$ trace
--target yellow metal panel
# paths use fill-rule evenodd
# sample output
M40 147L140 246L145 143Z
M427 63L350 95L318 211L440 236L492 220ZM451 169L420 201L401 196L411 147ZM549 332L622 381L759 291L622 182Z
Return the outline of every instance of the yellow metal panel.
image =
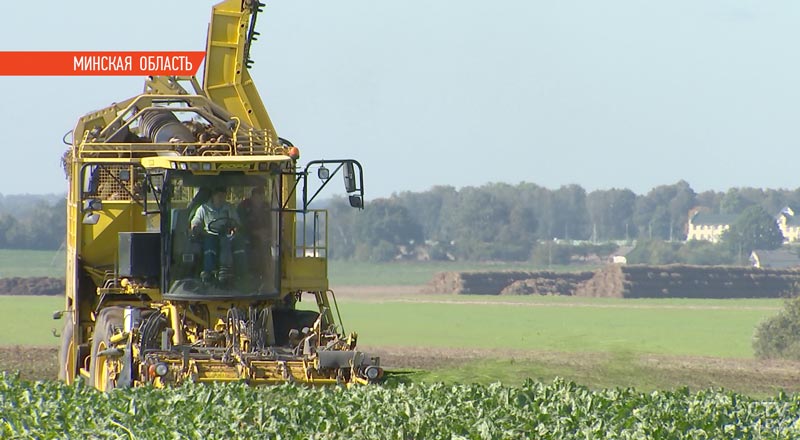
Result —
M167 169L172 168L172 163L262 163L267 162L272 163L289 162L292 160L289 156L281 155L273 155L269 156L263 155L250 155L246 156L165 156L147 157L141 159L141 165L145 168L152 169L156 168L163 169Z
M282 281L282 291L289 292L301 290L306 291L328 291L327 266L327 260L324 258L315 258L311 257L299 258L294 258L290 257L284 260L286 264L284 278Z
M277 135L259 94L254 85L245 65L245 57L244 48L251 12L242 0L226 0L214 6L208 34L203 83L203 87L210 99L254 128L268 131L273 140L277 142Z
M102 210L97 212L99 216L98 224L92 225L81 224L80 243L80 254L82 261L90 266L112 266L116 263L118 244L118 232L141 232L146 230L146 220L139 205L128 201L104 201Z

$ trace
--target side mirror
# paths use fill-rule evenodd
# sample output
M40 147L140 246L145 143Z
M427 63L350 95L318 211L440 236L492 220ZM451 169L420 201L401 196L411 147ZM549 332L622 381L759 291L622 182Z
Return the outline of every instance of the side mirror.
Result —
M357 190L356 181L356 176L353 163L351 161L343 162L343 175L346 192L349 193L355 192ZM351 203L352 206L352 200Z
M363 209L364 207L363 199L358 195L351 195L347 198L349 199L349 203L351 207L356 208Z
M96 225L98 222L100 217L98 213L88 212L83 219L82 223L88 225Z
M102 202L98 199L86 199L88 200L84 200L83 207L83 211L85 212L98 211L102 210Z

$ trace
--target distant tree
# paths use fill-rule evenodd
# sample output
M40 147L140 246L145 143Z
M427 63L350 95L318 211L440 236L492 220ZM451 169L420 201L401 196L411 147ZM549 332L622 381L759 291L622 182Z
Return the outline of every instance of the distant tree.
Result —
M687 217L689 210L695 206L695 193L687 182L682 180L674 184L658 186L637 200L634 214L634 218L640 237L650 239L660 239L665 240L669 239L678 240L685 238L685 227L687 223Z
M737 255L742 259L756 249L762 249L769 250L778 248L782 245L784 238L775 219L760 206L751 206L743 211L737 218L733 225L722 235L721 240L732 254Z
M692 240L682 244L678 250L677 255L679 262L692 265L728 265L735 262L735 257L731 254L726 246L717 243L713 243L706 241Z
M356 246L357 235L355 231L355 222L356 216L363 213L352 208L344 197L335 197L330 200L327 207L329 213L328 218L328 230L329 252L330 258L341 259L349 259L354 257Z
M661 265L679 263L680 259L678 255L678 251L681 245L680 243L673 243L661 240L654 240L642 239L637 242L637 246L626 255L627 263L638 264L644 264Z
M800 360L800 297L796 296L787 300L782 310L777 314L765 320L758 325L753 342L753 346L756 356L760 358L778 358Z
M413 246L422 242L423 238L422 228L414 219L406 208L396 200L397 199L378 199L366 205L363 213L359 213L355 218L353 232L356 245L355 251L357 258L373 261L386 261L397 255L400 246Z
M600 241L626 239L636 236L636 232L633 217L636 200L636 195L629 189L612 189L610 190L597 190L588 194L586 202L593 230L598 231L596 239Z

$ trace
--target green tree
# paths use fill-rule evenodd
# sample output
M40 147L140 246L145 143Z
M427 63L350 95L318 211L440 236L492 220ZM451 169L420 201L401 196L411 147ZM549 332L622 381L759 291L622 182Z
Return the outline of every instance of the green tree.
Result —
M743 211L731 227L722 235L721 240L728 248L731 253L739 256L740 260L754 250L759 249L771 250L781 246L784 239L775 219L760 206L751 206Z
M757 357L762 358L769 358L800 359L800 297L794 297L786 301L784 308L776 315L765 320L757 327L753 343L754 350Z
M354 226L355 254L356 258L374 261L387 261L397 255L400 246L412 246L420 244L423 240L423 233L421 227L410 214L407 208L400 204L396 198L389 199L378 199L366 205L364 212L355 217Z

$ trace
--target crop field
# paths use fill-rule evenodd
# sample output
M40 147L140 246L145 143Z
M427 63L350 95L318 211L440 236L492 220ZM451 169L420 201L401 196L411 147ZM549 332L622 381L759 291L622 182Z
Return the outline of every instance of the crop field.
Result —
M379 264L333 267L335 288L346 331L358 331L360 347L379 356L388 369L386 385L375 387L309 389L291 386L257 389L238 385L190 386L167 390L133 389L101 395L83 386L67 387L50 380L55 376L56 347L62 322L52 320L52 312L63 307L62 297L0 296L0 371L19 372L19 376L0 373L0 438L162 438L169 433L175 438L259 438L279 432L283 438L793 438L799 437L800 393L800 362L754 360L751 344L756 325L782 308L782 299L646 299L420 294L420 285L439 270L499 270L498 266L466 266L410 264L396 266ZM25 264L41 264L54 254L32 253L3 273L26 270ZM78 406L86 411L87 418L68 417ZM528 267L501 267L505 269L532 269Z
M747 300L628 299L552 297L488 297L405 294L396 291L366 293L344 289L339 292L339 303L346 331L358 331L360 345L382 356L385 365L394 371L397 378L410 382L489 383L496 381L519 385L527 378L549 381L556 377L564 377L595 388L623 386L635 386L643 390L672 389L685 385L695 389L720 386L763 397L778 391L800 389L800 366L790 363L766 363L753 359L751 342L755 326L763 319L777 312L782 302L773 299ZM64 306L59 297L24 297L0 296L0 347L0 370L22 370L26 378L50 378L58 339L52 334L61 330L61 322L51 320L52 312Z
M652 438L688 439L757 438L796 438L799 434L800 397L781 394L763 401L734 393L708 390L692 393L685 389L669 392L642 393L632 389L592 390L559 379L549 383L527 382L518 388L499 385L390 384L380 387L334 388L312 389L291 385L256 389L241 385L193 386L162 390L144 388L119 390L103 395L86 387L68 387L55 382L31 383L0 375L0 436L7 438L233 438L265 438L280 433L280 438L385 439L471 438L478 439L515 439L524 437L547 439L629 439Z

